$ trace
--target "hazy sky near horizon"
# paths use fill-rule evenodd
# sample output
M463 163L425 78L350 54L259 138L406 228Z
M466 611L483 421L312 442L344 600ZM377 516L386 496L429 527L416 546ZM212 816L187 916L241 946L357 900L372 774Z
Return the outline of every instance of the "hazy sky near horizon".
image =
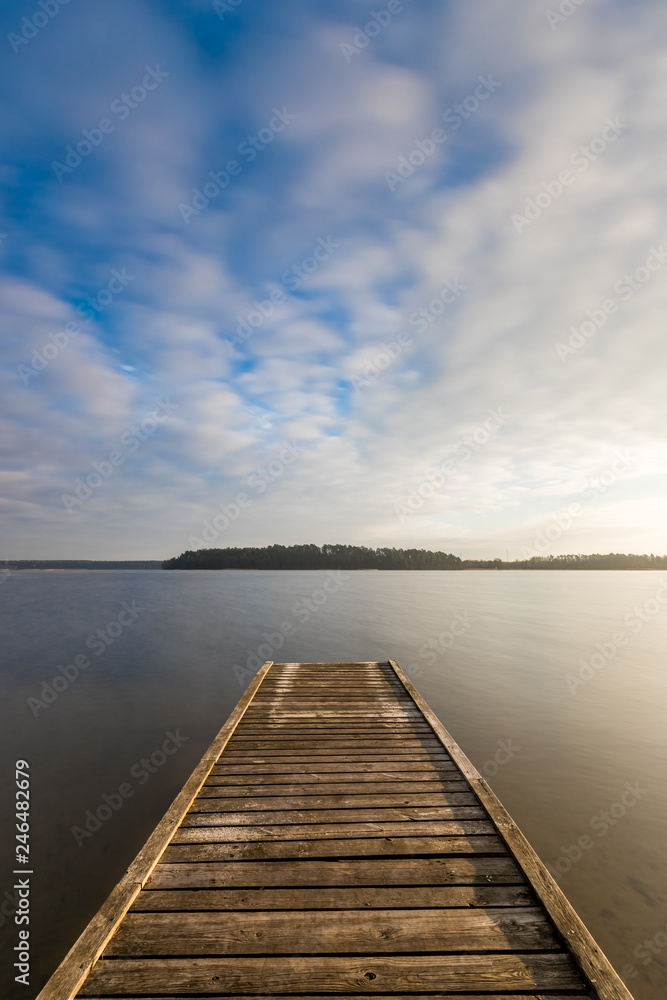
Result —
M661 0L473 0L327 0L216 0L10 1L2 7L1 236L2 558L164 558L194 547L333 542L442 549L473 557L604 551L667 552L666 506L667 120L667 20Z

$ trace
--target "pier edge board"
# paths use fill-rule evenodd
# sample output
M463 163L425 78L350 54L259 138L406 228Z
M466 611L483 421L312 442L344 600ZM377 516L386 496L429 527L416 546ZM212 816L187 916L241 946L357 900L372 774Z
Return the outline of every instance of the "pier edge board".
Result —
M418 708L419 708L489 814L501 837L536 893L580 968L601 1000L635 1000L622 981L606 956L528 841L487 782L477 770L402 670L396 661L388 660L391 666Z
M92 967L101 954L168 846L175 831L190 808L230 738L239 724L273 662L266 661L255 676L228 718L207 749L190 776L120 880L72 946L34 1000L72 1000L87 977Z

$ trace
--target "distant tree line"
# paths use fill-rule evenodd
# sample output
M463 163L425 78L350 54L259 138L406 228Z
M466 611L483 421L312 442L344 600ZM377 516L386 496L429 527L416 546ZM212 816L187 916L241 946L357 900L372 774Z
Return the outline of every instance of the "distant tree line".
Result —
M94 560L6 560L2 565L8 570L45 569L97 569L126 570L161 569L162 563L158 560L118 560L114 561Z
M632 570L654 569L658 570L667 568L667 556L620 554L580 554L538 557L515 561L462 559L450 553L422 549L370 548L362 546L328 544L321 546L305 545L200 549L195 551L187 551L162 563L163 569L256 569L308 570L317 569L384 570L473 570L477 569L564 570L580 569L599 570L625 569Z
M380 570L504 570L660 570L667 569L667 556L623 554L573 554L557 556L536 556L529 559L515 561L462 559L450 553L421 549L371 548L348 545L272 545L265 547L249 547L187 551L177 557L160 562L156 560L6 560L0 563L0 571L39 569L123 570L190 569L292 569L297 570L320 569Z
M451 554L420 549L368 548L363 546L341 545L327 545L319 546L312 544L285 546L276 544L266 547L249 547L187 551L178 557L163 562L164 569L286 569L301 570L322 569L379 570L383 569L400 570L417 569L424 570L461 569L461 559Z
M512 562L503 562L499 558L489 562L484 561L466 560L461 568L486 568L491 569L495 566L500 569L555 570L570 570L574 569L591 570L659 570L667 568L667 556L625 554L617 553L599 554L572 554L556 556L536 556L526 560L519 560Z

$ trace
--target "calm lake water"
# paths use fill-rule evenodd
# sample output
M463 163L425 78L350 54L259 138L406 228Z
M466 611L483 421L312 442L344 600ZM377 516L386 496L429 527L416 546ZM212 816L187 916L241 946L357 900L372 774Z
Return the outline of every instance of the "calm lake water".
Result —
M346 572L325 604L316 604L326 572L26 571L6 575L0 586L3 634L1 679L6 710L1 729L0 787L3 842L0 875L2 970L1 995L32 999L131 861L250 682L247 661L397 660L508 808L638 1000L665 1000L667 988L667 607L656 598L667 572ZM30 763L32 812L30 941L32 972L29 987L13 984L12 950L17 941L12 902L14 761ZM87 810L95 811L125 783L134 792L90 837L83 833ZM151 774L140 762L160 749L170 731L180 746ZM292 623L296 633L277 649L281 623ZM454 637L449 626L457 617L464 634ZM582 837L586 849L572 850Z

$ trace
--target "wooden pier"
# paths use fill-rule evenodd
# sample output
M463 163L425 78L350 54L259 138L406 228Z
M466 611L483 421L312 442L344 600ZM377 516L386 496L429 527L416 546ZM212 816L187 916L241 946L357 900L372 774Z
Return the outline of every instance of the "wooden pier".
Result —
M38 1000L85 998L233 998L265 996L295 1000L322 1000L336 996L426 1000L448 997L471 1000L633 1000L630 994L502 805L396 664L392 662L265 664L140 854L39 995Z

